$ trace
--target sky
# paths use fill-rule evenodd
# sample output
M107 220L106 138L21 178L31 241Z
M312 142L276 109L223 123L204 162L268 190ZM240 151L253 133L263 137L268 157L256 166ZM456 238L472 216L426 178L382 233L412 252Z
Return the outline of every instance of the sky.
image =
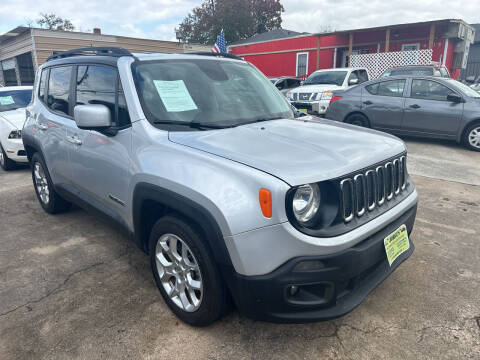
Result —
M0 35L20 25L26 25L30 22L34 23L40 13L54 13L58 16L71 20L78 31L91 31L97 26L106 34L166 40L175 40L174 29L193 8L203 1L187 0L183 1L167 0L83 0L79 1L57 0L0 0ZM384 0L355 1L347 0L280 0L286 10L282 15L282 27L289 30L304 32L316 32L336 30L344 30L393 24L451 18L459 18L471 23L480 23L480 1L450 0L404 0L400 1Z

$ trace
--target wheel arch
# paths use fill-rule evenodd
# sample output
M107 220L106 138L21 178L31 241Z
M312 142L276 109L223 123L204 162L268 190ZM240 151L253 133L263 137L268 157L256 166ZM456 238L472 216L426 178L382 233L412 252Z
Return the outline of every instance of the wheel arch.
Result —
M466 134L467 129L472 125L478 124L479 126L480 124L480 118L476 118L476 119L471 120L465 124L459 133L457 140L458 143L462 143L463 140Z
M28 137L23 137L22 139L27 156L29 162L30 162L34 153L37 152L41 155L43 159L45 159L39 145L36 144L34 140Z
M192 200L177 193L159 186L147 183L140 183L135 186L133 194L132 209L133 219L134 235L135 241L142 250L148 253L148 243L151 230L156 221L167 214L172 215L176 214L187 220L192 222L196 228L200 230L217 263L224 265L232 265L229 253L225 243L221 229L211 212L203 206Z
M368 116L363 112L358 110L355 110L348 113L345 116L342 121L343 122L345 123L348 118L349 117L353 115L360 115L364 117L367 120L368 124L368 125L371 129L371 122Z

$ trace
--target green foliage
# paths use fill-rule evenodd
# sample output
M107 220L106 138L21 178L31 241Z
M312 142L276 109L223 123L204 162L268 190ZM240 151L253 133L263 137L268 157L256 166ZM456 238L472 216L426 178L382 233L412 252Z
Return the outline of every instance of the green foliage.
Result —
M40 13L40 18L36 21L38 25L42 28L53 30L57 30L72 31L75 29L73 25L70 20L61 18L52 13L50 14L44 13Z
M279 0L206 0L198 7L194 8L190 14L184 19L177 30L181 34L182 41L206 44L214 44L217 36L223 28L227 44L242 39L270 30L280 28L282 22L281 13L285 11Z

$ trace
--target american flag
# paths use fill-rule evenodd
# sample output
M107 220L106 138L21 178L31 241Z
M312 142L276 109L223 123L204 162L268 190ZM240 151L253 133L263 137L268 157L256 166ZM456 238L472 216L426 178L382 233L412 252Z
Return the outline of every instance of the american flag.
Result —
M226 44L223 29L218 36L216 42L211 50L211 52L220 53L227 53Z

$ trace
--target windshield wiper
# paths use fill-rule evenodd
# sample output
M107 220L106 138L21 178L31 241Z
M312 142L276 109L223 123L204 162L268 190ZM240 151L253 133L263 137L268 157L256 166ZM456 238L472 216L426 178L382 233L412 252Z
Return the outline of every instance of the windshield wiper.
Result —
M199 129L220 129L232 127L235 125L222 125L210 123L196 122L184 122L168 120L157 120L152 122L155 124L167 124L185 126L192 128Z
M260 122L264 122L274 120L283 119L283 117L273 117L269 118L260 118L249 121L244 122L237 125L244 125L254 123Z

